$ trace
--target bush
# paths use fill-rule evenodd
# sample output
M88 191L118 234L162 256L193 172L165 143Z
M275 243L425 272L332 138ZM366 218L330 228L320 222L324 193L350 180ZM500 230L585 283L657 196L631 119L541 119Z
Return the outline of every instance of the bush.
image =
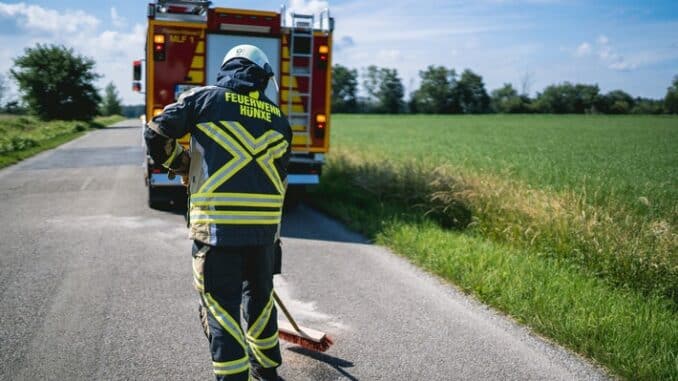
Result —
M38 44L35 48L27 48L24 55L14 59L14 68L9 71L17 82L23 98L31 112L45 120L59 119L72 120L91 120L97 113L97 107L101 99L92 82L100 76L92 71L95 63L92 59L74 54L73 50L62 46Z

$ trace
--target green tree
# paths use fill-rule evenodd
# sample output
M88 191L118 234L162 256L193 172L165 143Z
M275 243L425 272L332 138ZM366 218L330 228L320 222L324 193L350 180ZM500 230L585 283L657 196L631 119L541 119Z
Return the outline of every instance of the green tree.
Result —
M490 102L490 98L486 90L481 76L473 72L469 69L465 69L457 82L456 88L462 112L467 113L485 113L489 111Z
M93 81L100 77L93 70L95 64L92 59L75 54L72 49L63 46L38 44L33 48L27 48L23 56L14 59L14 68L10 70L10 74L17 82L23 99L31 111L43 119L68 119L88 120L97 115L97 106L101 99L94 86Z
M367 67L363 74L363 85L368 95L368 111L382 112L387 113L399 113L403 108L404 87L396 69L384 68L380 68L372 65Z
M538 95L534 105L538 112L562 114L569 113L586 113L595 111L597 107L593 107L600 101L598 85L574 84L565 81L564 83L547 86L542 93Z
M634 101L635 104L631 111L632 114L660 114L664 111L663 104L663 99L659 100L637 97Z
M378 98L378 91L380 80L380 75L381 69L374 65L371 65L364 69L362 75L363 79L362 84L364 89L367 94L366 101L368 109L377 108Z
M332 112L357 112L357 101L358 73L356 69L350 69L338 64L334 64L332 70Z
M635 105L635 101L631 95L621 90L613 90L602 96L596 101L596 110L600 112L611 114L629 114Z
M673 114L678 114L678 74L673 79L671 86L667 88L667 92L664 101L664 108L666 113Z
M114 115L120 115L122 112L122 107L121 100L119 96L118 92L112 81L106 87L104 97L100 107L100 114L105 116Z
M403 108L404 87L400 78L399 77L396 69L383 68L381 74L381 80L379 88L378 98L380 103L380 110L389 113L399 113Z
M493 90L491 94L491 107L495 112L504 113L525 113L530 112L530 107L529 109L530 101L529 97L525 94L520 96L510 83L505 83L503 87Z
M422 82L419 88L412 95L411 110L424 113L459 113L461 110L456 91L456 72L452 69L447 69L446 67L430 65L426 70L418 72Z

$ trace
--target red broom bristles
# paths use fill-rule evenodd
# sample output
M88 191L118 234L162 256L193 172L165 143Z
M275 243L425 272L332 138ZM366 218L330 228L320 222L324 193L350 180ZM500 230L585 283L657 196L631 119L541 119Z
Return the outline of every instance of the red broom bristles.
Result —
M329 336L325 335L318 341L298 335L282 331L279 331L279 338L286 341L300 346L307 349L320 352L324 352L333 344L333 340Z

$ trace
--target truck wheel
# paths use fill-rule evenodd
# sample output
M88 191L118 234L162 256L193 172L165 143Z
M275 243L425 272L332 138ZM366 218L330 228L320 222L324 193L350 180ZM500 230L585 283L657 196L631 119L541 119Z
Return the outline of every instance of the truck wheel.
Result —
M290 186L287 190L284 202L284 210L293 210L297 208L301 204L305 198L306 194L306 190L305 186Z
M148 188L148 206L153 209L160 209L162 206L162 200L159 194L160 192L156 188L149 185Z

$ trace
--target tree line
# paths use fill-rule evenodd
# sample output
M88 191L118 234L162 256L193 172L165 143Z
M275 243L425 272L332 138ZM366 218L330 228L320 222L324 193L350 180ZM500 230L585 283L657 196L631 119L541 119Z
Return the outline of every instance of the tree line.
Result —
M510 82L488 93L481 76L468 68L458 74L455 69L432 65L419 72L420 86L411 93L408 101L404 101L405 89L396 69L378 67L373 65L358 71L335 63L332 69L332 111L340 113L416 113L441 114L522 113L587 114L678 114L678 74L668 88L664 99L658 100L640 97L634 97L622 90L614 90L603 94L597 84L583 84L566 82L549 85L534 97L530 97L525 85L520 93ZM359 84L364 90L365 96L359 95Z
M662 100L634 97L620 89L602 93L597 85L565 82L548 86L534 97L530 97L525 87L519 92L509 82L488 94L482 76L467 68L458 74L455 69L432 65L419 72L420 86L410 94L409 100L405 101L405 89L396 69L371 65L360 71L336 64L332 69L332 112L361 113L405 113L468 114L491 113L564 113L645 114L678 113L678 75L674 78ZM6 78L0 74L0 112L15 113L29 112L43 119L75 119L88 120L97 115L119 114L123 111L120 98L113 82L107 85L102 96L93 84L101 76L94 71L95 62L90 58L75 54L73 50L64 46L38 44L34 47L26 49L23 55L14 59L14 65L8 74L17 83L22 99L3 103L8 88ZM360 84L366 95L359 95Z
M0 73L0 112L19 114L31 113L44 120L58 119L71 120L90 120L98 115L116 115L122 113L122 103L115 85L111 82L105 87L103 97L93 82L102 76L94 71L95 62L90 58L75 54L73 49L58 45L48 45L38 44L34 47L25 49L24 55L15 58L13 67L9 72L10 77L16 82L21 96L20 100L5 101L8 88L6 78Z

